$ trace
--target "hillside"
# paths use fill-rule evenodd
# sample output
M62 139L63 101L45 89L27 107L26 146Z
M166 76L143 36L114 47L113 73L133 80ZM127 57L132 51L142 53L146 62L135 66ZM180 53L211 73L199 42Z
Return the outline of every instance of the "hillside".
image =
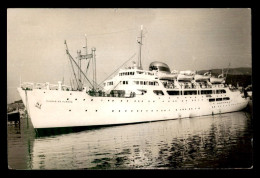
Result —
M225 68L223 69L224 73L226 73L228 69L228 74L231 75L250 75L251 77L252 73L252 68L240 67L242 68L231 68L229 69ZM212 69L210 70L201 70L197 72L200 74L204 74L206 72L211 71L212 75L218 75L222 73L222 69Z
M226 69L228 68L223 69L225 75L228 69L228 71L226 80L226 84L230 84L234 86L238 86L237 85L244 87L244 88L252 84L252 68L240 67L242 68L234 68ZM206 72L210 71L213 76L217 76L221 74L222 73L222 69L213 69L209 70L202 70L198 71L199 74L203 74Z

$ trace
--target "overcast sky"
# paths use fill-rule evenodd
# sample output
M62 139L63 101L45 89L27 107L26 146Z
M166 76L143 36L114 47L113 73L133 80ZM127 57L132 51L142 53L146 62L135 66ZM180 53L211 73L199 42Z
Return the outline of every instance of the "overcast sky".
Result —
M87 35L89 53L92 46L96 48L97 70L97 79L99 84L103 80L127 60L136 53L135 59L137 59L138 49L136 39L140 33L140 26L143 25L144 31L144 35L142 51L142 60L143 68L148 70L149 64L154 61L161 61L167 63L172 70L197 70L219 68L226 68L230 62L231 68L240 67L251 67L251 10L246 8L236 9L198 9L194 8L188 9L140 9L136 8L130 9L52 9L11 9L7 9L7 81L8 93L7 98L9 103L20 99L16 89L19 85L21 76L22 81L56 83L64 78L65 83L69 85L69 79L72 75L69 61L65 51L64 40L66 40L71 54L76 58L76 51L81 50L84 54L85 34Z

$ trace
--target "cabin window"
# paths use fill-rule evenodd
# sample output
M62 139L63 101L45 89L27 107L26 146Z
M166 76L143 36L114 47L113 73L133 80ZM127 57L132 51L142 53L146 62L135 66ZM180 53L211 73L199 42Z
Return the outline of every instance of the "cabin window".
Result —
M107 85L113 85L113 82L108 82Z
M192 90L188 91L184 91L184 95L197 95L197 91L195 90Z
M180 95L180 91L168 91L166 92L170 95Z
M230 98L228 97L224 97L223 100L230 100Z
M135 81L133 82L137 85L139 85L139 81Z
M144 82L142 81L140 81L140 85L143 85Z
M209 98L209 102L215 102L215 98L211 98L210 100Z
M222 98L216 98L216 101L222 101Z
M201 90L201 94L203 95L204 94L212 94L212 90Z
M128 83L128 81L123 81L123 85L127 85Z
M157 95L164 95L163 91L161 90L153 90L153 92Z
M223 90L216 90L216 92L217 94L226 93L226 90L222 89Z

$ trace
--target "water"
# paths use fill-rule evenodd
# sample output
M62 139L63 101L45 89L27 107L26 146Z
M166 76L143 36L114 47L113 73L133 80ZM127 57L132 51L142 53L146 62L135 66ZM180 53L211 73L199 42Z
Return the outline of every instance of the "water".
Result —
M24 117L21 121L21 125L8 125L8 163L10 168L15 169L45 169L49 170L56 169L154 169L218 168L249 168L253 166L253 146L252 141L253 135L251 115L246 112L235 112L220 115L199 117L147 123L106 127L87 129L79 131L58 133L54 134L36 136L31 124Z

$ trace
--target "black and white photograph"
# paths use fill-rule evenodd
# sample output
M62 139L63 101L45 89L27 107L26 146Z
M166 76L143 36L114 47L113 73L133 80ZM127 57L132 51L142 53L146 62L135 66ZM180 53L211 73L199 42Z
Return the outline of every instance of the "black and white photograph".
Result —
M253 169L253 139L252 40L252 10L248 8L7 8L7 158L8 170L148 170L247 169Z

